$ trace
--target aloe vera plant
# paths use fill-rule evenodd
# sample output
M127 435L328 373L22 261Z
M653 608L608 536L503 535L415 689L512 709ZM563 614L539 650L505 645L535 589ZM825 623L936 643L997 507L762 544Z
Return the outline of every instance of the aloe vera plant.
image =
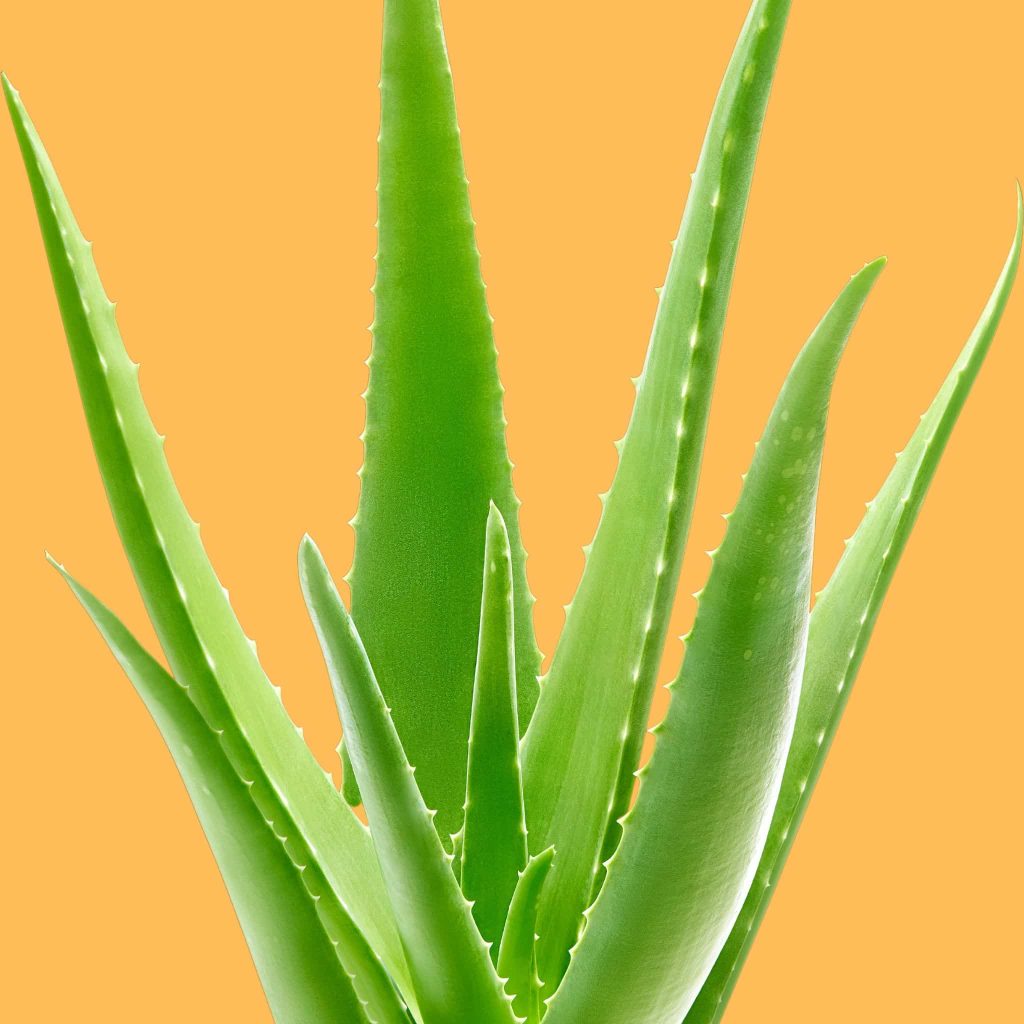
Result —
M810 575L820 463L832 384L840 357L884 261L867 264L844 287L794 361L768 421L708 578L651 760L641 768L641 753L692 511L736 254L768 98L790 7L788 0L754 0L717 100L676 240L617 470L549 671L542 682L505 437L501 388L471 217L438 0L385 0L376 303L350 612L313 540L303 539L298 578L331 676L344 733L344 796L312 757L241 629L171 476L91 255L34 127L10 82L2 81L29 178L90 433L114 518L169 667L146 652L107 607L58 566L159 725L213 848L278 1024L514 1024L711 1024L720 1020L805 812L887 590L943 451L1003 315L1021 256L1024 202L1018 188L1017 224L1009 256L973 333L811 609ZM363 803L368 828L347 804Z

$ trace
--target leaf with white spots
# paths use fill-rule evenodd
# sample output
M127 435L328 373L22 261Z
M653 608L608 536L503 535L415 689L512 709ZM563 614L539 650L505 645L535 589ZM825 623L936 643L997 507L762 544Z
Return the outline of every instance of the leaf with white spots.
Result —
M381 963L326 882L314 856L227 708L221 707L216 730L193 703L188 689L174 680L137 642L120 621L61 567L57 566L128 676L156 722L182 776L236 910L277 1024L308 1024L312 1021L345 1023L408 1024L407 1014Z
M408 976L368 832L346 807L298 734L260 665L207 558L196 525L185 509L165 459L163 440L154 429L139 390L138 366L128 358L94 262L90 244L83 238L50 161L17 93L4 77L4 90L30 183L89 430L114 519L151 620L176 678L187 687L194 703L213 722L225 702L274 787L286 798L299 830L317 850L327 881L405 992Z
M341 713L347 748L374 837L375 847L413 979L422 1024L514 1024L511 1007L450 864L418 786L360 638L316 545L307 536L301 543L299 561L302 590L325 658Z
M519 877L527 862L527 842L519 759L519 735L516 699L513 574L509 537L500 511L492 502L487 521L479 636L469 746L465 818L458 849L461 861L460 881L466 898L473 904L473 914L483 939L491 945L491 958L496 959L508 909Z
M549 993L563 974L593 888L606 835L630 793L667 630L698 479L715 372L736 256L762 126L790 0L755 0L718 96L673 253L620 461L585 568L524 743L523 772L531 852L554 845L559 853L542 897L540 973Z
M771 415L705 586L666 718L656 731L658 745L643 772L637 802L624 819L622 840L607 867L607 875L561 985L550 1003L545 1024L677 1024L690 1006L731 929L760 857L778 792L795 718L805 654L817 485L832 380L847 339L883 263L878 260L853 277L798 356Z
M819 595L810 619L806 667L793 739L770 832L756 877L732 932L685 1023L714 1024L720 1020L780 876L837 729L883 601L948 440L992 342L1013 285L1020 260L1024 205L1018 188L1018 219L1013 245L997 285L975 329L951 371L858 528L826 588Z

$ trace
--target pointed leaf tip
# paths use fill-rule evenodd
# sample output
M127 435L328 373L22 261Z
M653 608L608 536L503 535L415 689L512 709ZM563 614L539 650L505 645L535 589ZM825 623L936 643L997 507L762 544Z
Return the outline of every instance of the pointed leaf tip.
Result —
M883 488L867 506L867 514L855 534L845 541L845 553L827 586L818 595L812 612L799 711L779 798L756 877L761 880L750 889L731 933L686 1020L686 1024L718 1024L776 887L844 710L881 605L948 439L993 339L1015 278L1024 232L1024 196L1017 184L1017 230L1006 262L980 320L915 433L904 446Z

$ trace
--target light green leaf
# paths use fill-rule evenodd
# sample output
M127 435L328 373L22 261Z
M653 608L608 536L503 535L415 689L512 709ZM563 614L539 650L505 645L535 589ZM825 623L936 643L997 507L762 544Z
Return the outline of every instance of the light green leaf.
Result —
M408 1018L385 970L328 886L310 850L227 709L213 730L190 698L189 690L175 681L136 641L120 621L61 567L57 566L118 660L158 725L185 783L235 907L277 1024L307 1024L311 1021L384 1024L408 1024Z
M305 598L327 663L341 713L349 753L373 832L376 849L409 964L423 1024L513 1024L510 1002L503 990L467 902L461 892L421 794L360 639L317 548L307 536L300 547L300 577Z
M524 729L536 700L540 660L533 636L529 593L506 443L496 356L475 241L452 86L437 0L385 0L379 155L379 242L363 468L351 584L352 610L428 806L438 811L434 824L445 839L461 826L481 589L479 569L488 501L495 500L509 528L514 572L518 703ZM359 798L347 772L345 793L353 802Z
M516 711L513 578L508 533L498 508L492 502L488 516L483 578L483 591L469 747L465 817L460 844L462 867L459 875L463 892L473 906L473 915L483 939L491 946L492 959L496 959L509 905L519 877L527 862L527 842L519 757L519 731Z
M720 1020L784 866L833 739L889 585L955 423L992 342L1015 279L1020 259L1024 207L1018 188L1018 220L1014 243L997 285L975 329L946 380L858 528L827 587L819 595L811 616L804 681L793 739L768 839L752 886L735 925L700 994L686 1018L686 1024L715 1024Z
M287 800L297 828L311 848L316 849L329 884L406 993L407 972L368 833L346 807L294 728L232 611L228 598L206 557L197 527L182 503L163 453L163 439L155 432L138 388L138 367L126 353L115 322L114 307L102 289L89 244L81 234L48 157L16 91L3 79L5 94L27 170L89 429L112 511L145 604L174 673L213 728L221 728L225 704L277 790Z
M518 1017L526 1020L528 1024L537 1024L541 1017L540 980L536 970L536 935L538 900L552 863L555 851L552 846L531 859L520 876L511 902L505 927L501 940L497 963L499 976L506 979L505 990L513 996L513 1009Z
M817 484L832 379L850 330L883 264L879 260L856 275L822 321L794 364L773 411L704 590L666 719L657 729L658 742L633 809L626 815L622 837L565 978L548 1007L547 1024L677 1024L696 996L732 926L761 853L778 792L796 713L805 651Z
M531 725L524 739L524 786L532 852L554 844L559 854L541 900L540 973L549 993L564 971L594 884L602 846L622 779L631 784L646 723L676 587L699 471L719 347L760 132L789 7L789 0L755 0L717 100L672 257L618 470Z

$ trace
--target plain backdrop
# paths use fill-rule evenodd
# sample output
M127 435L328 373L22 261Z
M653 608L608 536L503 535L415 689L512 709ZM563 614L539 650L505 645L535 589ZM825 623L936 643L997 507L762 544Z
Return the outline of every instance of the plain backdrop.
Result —
M337 717L295 576L296 544L309 529L340 574L351 557L371 303L380 3L294 1L286 5L182 0L172 5L60 0L5 8L0 59L37 123L96 255L175 472L242 621L324 766L336 770ZM1021 828L1021 409L1023 281L935 482L889 598L814 803L726 1020L732 1024L1010 1020L1020 1012ZM270 1022L260 989L216 869L167 753L140 703L42 553L47 547L152 643L95 471L13 133L0 127L0 279L3 631L3 960L0 1017L16 1021ZM824 470L815 574L819 587L976 320L1012 239L1015 177L1024 174L1023 8L1016 0L795 2L769 116L736 278L682 596L698 589L779 384L803 339L851 273L879 253L891 259L839 372ZM613 440L623 433L664 270L714 95L746 10L746 0L632 0L628 5L571 0L445 1L444 8L485 277L496 328L541 647L551 653L614 467ZM694 602L679 597L674 635L687 628ZM673 639L664 666L670 678L681 651Z

